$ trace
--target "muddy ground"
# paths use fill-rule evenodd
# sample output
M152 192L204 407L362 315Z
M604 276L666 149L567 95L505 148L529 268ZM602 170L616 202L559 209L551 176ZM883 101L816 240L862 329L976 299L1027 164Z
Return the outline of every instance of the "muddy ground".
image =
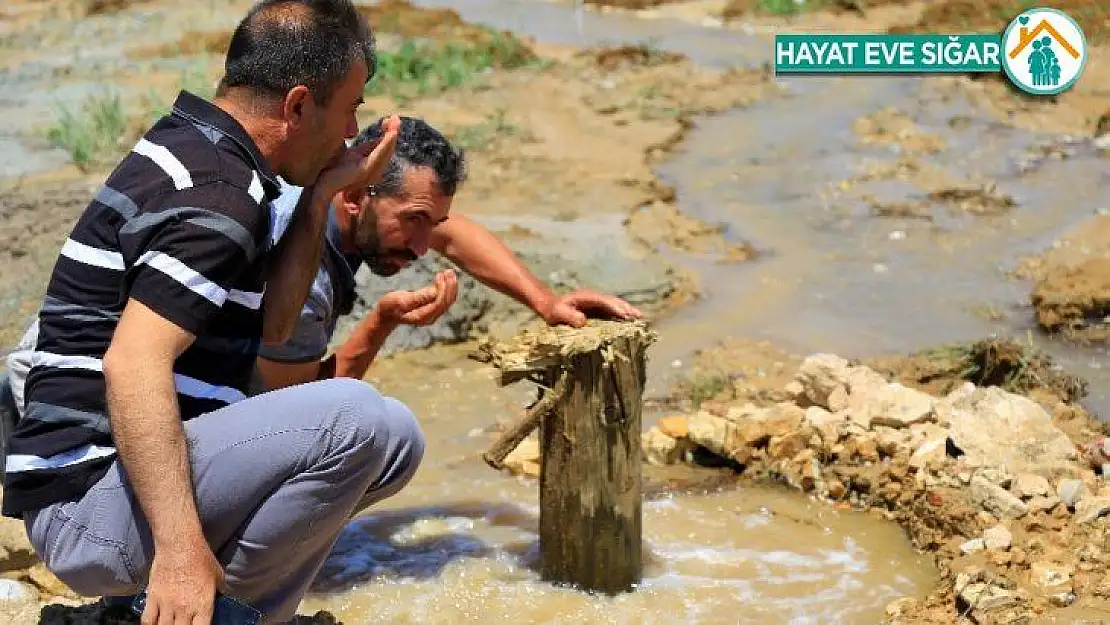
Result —
M645 45L582 50L523 41L465 23L453 12L422 10L391 0L367 11L377 28L383 50L396 50L413 37L430 36L440 43L485 45L496 39L491 65L452 88L413 85L372 95L364 109L364 122L391 111L427 117L465 146L472 159L470 178L454 207L484 222L503 237L535 271L561 290L585 286L622 294L662 321L698 297L697 275L660 260L660 251L674 250L740 264L758 258L750 244L727 240L720 228L679 212L674 191L659 182L652 168L677 146L701 114L742 106L779 95L771 77L761 70L711 71ZM58 246L113 161L182 83L185 70L194 86L212 85L231 24L249 4L241 1L219 8L163 2L9 0L0 10L0 86L74 93L74 105L90 93L83 80L122 84L125 119L115 143L82 167L42 144L52 116L26 114L18 123L26 143L42 147L46 166L0 178L0 258L7 268L0 276L0 352L14 343L34 310ZM1081 406L1084 383L1059 372L1043 357L1014 344L984 342L866 361L872 370L941 397L968 381L1033 397L1077 445L1094 441L1102 429ZM995 0L949 0L943 3L839 2L785 17L767 9L773 3L631 0L621 8L645 9L644 18L668 16L756 31L867 30L876 32L999 27L992 15L1005 8ZM1080 342L1107 338L1110 217L1096 216L1015 272L1031 282L1030 300L1039 326ZM787 389L804 359L767 342L737 337L700 354L670 397L648 406L654 410L703 410L722 415L747 401L764 407L792 399ZM1070 93L1042 101L1018 96L1002 81L947 77L929 79L937 92L966 96L1001 123L1031 130L1086 137L1110 130L1110 53L1103 43L1093 51L1083 80ZM960 211L991 216L1007 212L1009 199L988 189L964 189L917 158L945 149L942 141L917 129L906 111L862 111L852 128L863 143L898 146L903 155L897 174ZM961 501L938 512L923 509L919 498L877 500L903 524L922 549L934 551L953 574L928 600L900 605L901 617L922 622L954 622L961 610L955 598L959 536L970 540L984 524ZM466 356L465 346L436 346L440 343L471 341L487 332L505 336L534 318L507 298L464 279L459 303L439 325L398 333L387 352L428 346L439 370ZM28 601L9 610L10 622L29 622L41 603L82 603L44 572L17 537L10 538L4 576L23 582ZM104 53L59 59L49 54L50 46L75 33L82 34L117 32L125 44ZM391 281L364 281L363 308L385 290L420 284L443 263L430 257ZM1078 1L1053 5L1075 10L1093 42L1110 29L1110 20L1102 3ZM657 484L678 486L722 480L720 469L704 475L688 467L659 475ZM1051 536L1063 514L1057 506L1021 529L1021 538ZM878 202L872 207L878 215L923 216L921 204ZM386 360L372 376L404 384L406 361ZM48 622L96 621L56 607L45 613ZM1096 583L1075 588L1089 607L1100 608ZM1069 531L1061 548L1082 548L1093 538ZM844 484L859 476L858 454L850 460ZM990 566L1020 568L1012 551ZM1047 598L1034 606L1040 614L1062 609ZM877 488L891 482L874 473Z

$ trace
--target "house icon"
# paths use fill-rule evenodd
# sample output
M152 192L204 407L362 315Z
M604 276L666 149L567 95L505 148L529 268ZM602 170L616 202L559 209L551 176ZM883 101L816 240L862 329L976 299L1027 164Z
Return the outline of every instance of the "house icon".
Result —
M1019 54L1043 32L1045 32L1054 39L1070 55L1075 59L1079 61L1081 53L1046 20L1042 19L1031 31L1026 25L1021 26L1019 33L1019 43L1008 55L1010 59L1016 59Z

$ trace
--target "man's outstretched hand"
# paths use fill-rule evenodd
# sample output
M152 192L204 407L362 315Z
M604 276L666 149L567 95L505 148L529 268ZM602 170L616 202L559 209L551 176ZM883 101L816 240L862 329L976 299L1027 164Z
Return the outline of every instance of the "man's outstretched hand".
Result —
M414 291L392 291L382 296L377 303L378 314L385 323L392 325L409 325L426 326L436 321L456 300L458 289L457 279L453 270L449 269L437 273L433 284Z
M581 289L552 299L548 304L536 312L550 325L566 324L576 328L584 327L589 317L625 320L640 319L643 315L638 309L620 298L585 289Z

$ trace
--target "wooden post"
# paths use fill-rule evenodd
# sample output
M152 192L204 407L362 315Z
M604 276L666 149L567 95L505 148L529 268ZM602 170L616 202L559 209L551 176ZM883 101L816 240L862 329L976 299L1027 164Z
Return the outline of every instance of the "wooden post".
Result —
M611 594L632 590L642 576L642 541L641 416L647 348L656 338L643 322L592 321L581 330L563 326L523 332L506 344L483 343L481 351L501 372L501 385L532 378L548 390L521 422L507 431L484 456L489 465L499 468L504 457L538 425L540 429L541 466L540 483L540 536L543 580L569 585L583 590Z

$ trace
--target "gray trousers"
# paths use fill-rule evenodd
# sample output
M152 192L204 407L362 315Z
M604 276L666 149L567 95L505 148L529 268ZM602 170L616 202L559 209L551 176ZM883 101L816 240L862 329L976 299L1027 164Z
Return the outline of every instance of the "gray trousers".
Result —
M224 569L231 594L262 610L267 624L290 621L341 530L353 514L400 491L413 476L423 456L424 438L412 413L397 400L383 396L366 383L348 378L304 384L256 396L186 422L196 498L205 536ZM48 568L75 591L86 596L135 594L145 586L153 555L152 535L123 468L117 459L107 474L79 501L56 504L24 517L31 543Z

